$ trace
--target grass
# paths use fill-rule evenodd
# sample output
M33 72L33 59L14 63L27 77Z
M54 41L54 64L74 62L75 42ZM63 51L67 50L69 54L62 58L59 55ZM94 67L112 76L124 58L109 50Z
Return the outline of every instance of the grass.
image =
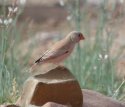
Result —
M24 75L20 72L22 70L24 66L19 64L21 63L19 61L17 58L16 51L16 47L20 40L20 35L19 31L16 26L11 27L13 28L10 27L6 28L1 28L0 33L0 45L1 43L0 48L0 78L0 103L7 102L5 101L11 100L8 102L12 102L15 97L17 97L19 93L18 93L20 84L22 84ZM14 96L15 95L17 96Z
M117 79L115 74L116 70L116 65L119 54L118 54L116 58L111 56L110 52L114 38L115 32L112 30L108 31L106 27L110 27L109 22L110 20L106 17L108 17L108 13L105 9L106 3L108 2L105 2L100 6L98 14L98 20L97 24L95 37L94 40L91 40L90 31L90 26L88 23L88 18L89 20L88 14L86 11L87 5L84 5L83 11L80 7L80 1L78 0L79 1L68 0L68 2L65 7L69 13L72 17L73 18L69 21L71 26L70 27L81 31L85 33L86 37L86 39L83 44L78 46L75 51L71 58L66 62L66 65L76 77L78 80L82 88L86 88L104 93L104 94L112 97L119 100L123 100L125 95L124 92L124 88L125 86L124 81L120 80ZM24 73L19 72L22 71L26 66L27 60L23 60L22 64L20 61L17 57L18 57L17 52L17 46L21 41L20 29L18 27L15 22L12 26L6 27L1 27L0 30L0 103L9 102L15 102L19 94L20 88L23 83L25 79L24 74ZM29 58L27 57L27 55L25 59ZM15 21L16 23L16 18Z
M72 2L71 4L72 1L69 0L70 7L70 15L74 16L73 17L72 20L70 20L72 26L72 23L76 22L74 28L84 32L87 35L85 40L82 46L79 45L72 56L72 58L66 62L66 64L70 69L74 75L75 75L79 82L82 88L85 88L98 91L104 94L119 100L125 96L124 91L125 86L124 82L125 82L124 80L118 80L116 76L116 67L117 61L120 56L119 51L116 57L111 56L110 51L112 47L113 42L115 37L115 33L117 33L118 32L113 32L113 30L109 31L106 29L110 27L109 21L110 23L110 19L108 19L108 13L105 8L105 7L107 4L106 0L99 8L98 17L98 23L94 40L91 40L91 36L87 37L90 33L91 30L89 29L90 25L87 22L88 16L85 10L86 10L86 5L83 10L80 10L80 0L76 1L75 2L74 0L75 4L71 6ZM75 7L75 12L74 10Z
M21 37L20 32L22 30L18 28L20 27L17 27L16 21L18 17L18 15L14 18L13 23L10 24L12 25L7 25L1 24L0 27L0 103L8 102L12 102L16 101L19 94L20 88L22 87L20 87L23 83L25 79L24 72L22 75L21 71L24 67L24 65L23 65L26 61L23 62L21 66L21 64L17 57L17 43L18 45L21 41ZM5 7L3 7L1 11L3 17L6 18Z

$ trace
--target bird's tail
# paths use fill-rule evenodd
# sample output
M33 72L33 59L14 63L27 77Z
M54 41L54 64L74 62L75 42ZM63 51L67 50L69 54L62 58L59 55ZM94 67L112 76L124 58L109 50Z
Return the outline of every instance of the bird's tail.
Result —
M27 68L26 66L23 70L22 68L22 72L26 72L32 74L35 70L38 64L36 63L35 62L32 66Z

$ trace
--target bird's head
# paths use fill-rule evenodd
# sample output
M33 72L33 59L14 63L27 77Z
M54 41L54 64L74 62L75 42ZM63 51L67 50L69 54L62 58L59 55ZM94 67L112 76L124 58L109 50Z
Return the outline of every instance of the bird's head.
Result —
M82 33L77 31L72 31L74 32L70 32L67 37L72 41L76 43L78 43L80 41L85 39L85 38Z

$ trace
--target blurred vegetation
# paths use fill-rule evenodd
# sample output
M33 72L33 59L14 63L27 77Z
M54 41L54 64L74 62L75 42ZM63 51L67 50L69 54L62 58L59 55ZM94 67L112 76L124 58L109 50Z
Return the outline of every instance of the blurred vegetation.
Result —
M1 10L2 15L1 16L3 17L0 17L0 51L0 103L9 102L15 102L17 100L19 93L20 86L22 85L25 79L26 75L26 74L21 72L24 67L25 67L24 65L27 61L28 60L24 60L22 63L18 58L18 55L16 54L20 54L17 51L17 47L18 45L21 41L21 37L20 33L22 29L18 27L17 23L16 25L17 19L18 17L20 12L18 12L16 16L13 17L12 13L11 13L12 11L9 12L9 8L11 8L11 6L6 9L4 5ZM18 7L13 7L16 8Z
M68 66L71 70L78 80L82 88L86 88L104 93L104 94L112 97L119 100L123 100L125 95L124 93L125 83L124 85L124 80L118 80L115 73L116 71L116 65L119 54L115 57L110 56L110 52L112 45L116 32L115 32L111 29L109 24L112 19L108 18L109 14L107 9L106 11L106 8L107 2L104 0L104 3L101 4L98 10L98 20L96 30L96 35L95 35L93 40L90 39L90 27L88 14L90 14L86 12L87 8L86 1L84 0L83 8L81 8L81 0L68 0L68 2L64 5L69 14L67 18L71 28L81 31L85 33L86 39L83 44L78 46L75 51L71 58L66 62L66 66ZM20 62L18 58L17 57L17 46L21 41L21 37L20 33L21 29L17 26L16 21L18 17L18 15L14 20L12 24L12 25L4 27L0 27L0 103L9 102L15 102L19 94L20 84L23 84L24 80L28 76L21 72L26 66L28 56L26 56L25 60L24 60ZM2 11L5 11L4 7ZM109 27L111 30L108 30Z
M110 18L109 19L108 16L113 14L111 12L110 15L107 9L106 11L107 1L105 0L98 8L98 14L97 18L98 18L97 26L95 30L95 38L92 40L90 36L91 29L89 29L90 25L88 22L89 17L89 13L86 12L87 8L88 8L85 2L85 0L84 1L85 4L83 6L84 8L82 10L80 9L81 5L81 0L76 1L68 0L68 5L67 3L68 10L73 19L69 20L72 26L76 29L81 31L85 33L86 38L82 46L78 46L71 58L66 62L66 66L68 64L69 67L73 74L75 75L79 82L82 88L85 88L95 90L105 94L116 99L122 100L125 98L125 94L124 92L125 87L124 80L118 80L116 77L116 65L121 52L118 52L116 56L114 57L110 54L114 39L117 32L113 31L113 30L110 25L110 21L114 20ZM124 50L123 49L122 46L120 51ZM112 8L112 12L113 10L115 8ZM110 29L110 30L107 29L111 28Z

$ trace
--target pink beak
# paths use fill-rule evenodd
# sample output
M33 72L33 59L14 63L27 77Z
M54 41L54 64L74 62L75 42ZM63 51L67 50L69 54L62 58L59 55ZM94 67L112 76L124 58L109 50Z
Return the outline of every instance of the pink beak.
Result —
M80 37L80 40L84 40L85 38L82 34Z

